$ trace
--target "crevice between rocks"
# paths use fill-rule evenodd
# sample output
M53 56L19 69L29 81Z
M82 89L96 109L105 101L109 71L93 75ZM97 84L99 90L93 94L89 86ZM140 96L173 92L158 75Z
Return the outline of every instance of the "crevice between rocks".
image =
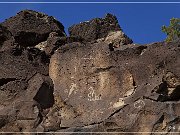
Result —
M39 110L38 115L35 122L34 121L34 126L32 127L37 128L38 126L38 125L42 123L48 112L46 112L50 109L49 108L53 107L54 103L55 103L54 94L53 95L54 89L50 82L46 80L47 81L44 81L41 85L41 86L34 97L33 96L33 100L37 103L35 103L35 107L36 105L38 109Z
M95 73L106 72L110 70L112 68L114 68L114 66L107 66L109 67L101 68L96 68Z
M50 85L48 82L43 82L43 83L39 89L39 90L33 99L39 103L42 109L46 109L52 107L54 103L54 102L53 87L51 86Z
M119 112L127 106L130 104L126 104L128 105L125 105L121 108L116 110L106 118L105 119L101 121L88 124L85 125L78 128L82 128L90 126L94 126L104 123L105 120L108 119L113 116ZM68 129L73 127L63 127L65 128L61 128L61 130L64 129Z
M150 97L143 96L143 99L148 99L155 102L160 102L158 100L150 98Z
M117 113L119 112L127 106L130 104L127 104L122 107L123 108L118 109L115 111L110 115L109 116L107 119L113 116Z
M163 77L162 79L162 83L157 86L153 89L151 93L154 93L159 94L159 95L156 101L164 102L171 101L179 101L180 99L180 81L178 77L172 73L171 72L167 72Z
M17 80L16 78L1 78L0 81L0 86L2 86L10 82Z

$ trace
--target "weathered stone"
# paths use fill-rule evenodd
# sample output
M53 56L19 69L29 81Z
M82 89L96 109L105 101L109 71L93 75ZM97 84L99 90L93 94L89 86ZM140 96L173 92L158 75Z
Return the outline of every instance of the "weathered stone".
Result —
M127 38L127 34L126 36L122 31L117 31L115 32L110 32L105 39L106 42L113 46L113 48L118 48L123 45L132 44L133 42L128 36Z
M53 92L53 88L51 80L47 77L39 74L36 74L30 79L28 83L28 89L27 87L26 91L21 91L21 95L20 93L16 94L20 97L16 98L15 96L12 100L11 98L11 104L6 104L7 107L4 107L3 110L0 110L0 113L3 117L6 113L8 116L12 116L16 118L14 119L8 119L9 123L11 123L16 120L18 128L19 127L22 127L22 131L25 131L30 132L35 131L35 128L42 122L44 115L44 111L47 107L48 108L52 107L54 101ZM5 127L7 126L5 125L4 125ZM8 110L8 114L7 112Z
M8 123L7 116L0 116L0 128L1 128L7 124Z
M68 43L77 42L81 42L82 40L78 38L74 37L61 37L53 36L49 35L49 38L47 40L47 45L44 50L45 51L47 55L51 55L54 54L55 51L60 47Z
M36 43L23 45L26 41L20 39L17 44L17 38L9 37L3 41L3 45L0 50L0 132L48 132L67 132L70 134L79 134L86 131L90 134L97 134L94 132L106 132L114 132L114 134L124 134L124 132L138 132L145 132L151 134L155 134L151 132L163 132L167 134L174 132L179 132L180 116L180 93L179 95L180 77L180 56L179 41L168 43L163 42L144 45L130 44L133 42L124 34L119 26L115 17L111 15L107 15L103 20L99 18L71 27L70 30L74 34L69 37L62 37L58 24L51 22L51 16L50 19L52 29L47 28L34 32L38 35L48 34L45 40L39 40ZM31 23L34 30L38 23L43 27L50 23L45 21L49 17L45 15L31 11L24 11L5 22L17 21L18 30L14 29L15 26L9 27L19 36L17 31L23 26L21 22ZM25 34L29 33L29 24L27 24ZM27 36L21 35L24 40ZM23 20L15 20L18 18Z
M118 23L118 22L117 18L113 15L112 14L108 14L104 17L106 18L96 18L89 21L85 22L75 25L71 26L68 30L69 30L70 36L80 37L81 38L86 40L87 41L91 41L96 40L102 38L106 38L111 32L122 31ZM127 40L125 41L120 41L118 42L122 42L126 43L128 41L129 43L133 41L126 36L123 36L123 40ZM122 39L122 36L121 37Z
M180 80L177 76L170 72L167 72L163 77L162 82L155 90L156 92L160 94L160 97L159 95L158 100L165 101L169 100L170 101L174 101L179 100L180 94Z
M1 47L4 42L5 41L11 38L12 35L11 34L7 29L7 28L2 26L1 24L0 27L0 49Z
M59 38L58 33L54 32L51 32L49 35L49 36L46 41L42 42L35 46L35 48L37 48L42 51L43 51L49 56L50 56L60 47L68 43L77 42L82 42L82 39L75 37L60 37Z
M64 26L59 22L51 16L49 16L45 14L30 10L26 10L19 12L17 15L8 19L4 22L1 24L6 27L7 27L14 37L16 42L23 46L34 46L39 43L46 40L48 37L49 33L53 32L53 31L58 33L59 36L66 36L64 30Z
M100 123L117 113L118 116L120 110L130 104L135 105L135 108L148 107L154 108L153 115L141 115L138 117L132 113L129 114L142 121L136 122L142 124L142 128L138 130L135 126L134 122L129 124L129 130L126 129L126 125L122 125L113 130L110 129L106 131L146 131L150 132L157 119L159 119L159 113L162 113L160 109L160 105L157 104L157 108L155 109L153 104L150 104L151 100L148 100L148 106L144 100L136 102L139 98L150 98L152 89L162 82L163 75L169 70L169 71L173 70L166 67L173 67L173 61L178 59L178 50L176 49L177 45L170 44L165 46L163 44L147 46L142 47L137 45L130 48L122 49L115 51L110 51L109 46L105 41L100 43L90 44L91 43L84 44L76 43L68 44L60 48L51 58L49 73L54 85L54 94L60 98L75 110L75 117L67 118L61 115L62 119L63 127L85 126L95 123ZM169 57L171 62L159 67L159 65L162 61L166 61ZM151 124L145 121L148 117L149 120L154 119ZM120 123L128 124L125 118L123 123L122 120ZM164 54L158 55L162 51L166 51ZM128 112L126 111L121 115L123 116ZM164 108L165 104L161 103ZM166 112L165 108L163 112Z

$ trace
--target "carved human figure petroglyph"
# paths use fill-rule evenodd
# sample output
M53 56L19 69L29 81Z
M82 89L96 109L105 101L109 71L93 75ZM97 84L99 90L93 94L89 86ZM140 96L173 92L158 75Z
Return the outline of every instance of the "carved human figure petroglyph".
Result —
M75 83L71 83L70 89L69 92L68 97L70 97L70 95L74 92L72 91L77 91L77 85Z
M101 96L99 94L99 96L96 94L94 89L92 88L94 87L90 87L88 90L91 92L88 94L88 101L96 101L101 100Z

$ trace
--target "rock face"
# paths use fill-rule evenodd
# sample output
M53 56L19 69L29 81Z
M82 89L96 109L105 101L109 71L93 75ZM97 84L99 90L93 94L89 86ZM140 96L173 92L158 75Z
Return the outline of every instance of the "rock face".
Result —
M82 42L82 39L73 37L60 37L59 38L58 33L54 32L51 32L49 35L49 36L46 41L42 42L35 46L35 48L37 48L43 51L48 55L51 55L55 53L53 52L59 48L59 47L68 43L75 42Z
M47 16L46 14L40 13L30 10L26 10L19 12L16 16L12 17L1 24L6 27L7 27L9 31L13 34L14 37L16 42L24 46L33 46L33 45L41 42L46 40L50 32L56 32L60 35L58 36L65 36L64 28L62 24L56 20L51 16Z
M111 14L108 14L104 17L106 18L96 18L89 21L85 22L75 25L71 26L69 29L70 36L80 37L81 38L86 40L87 41L91 41L103 38L106 38L109 34L111 32L122 31L122 30L119 25L118 22L117 18ZM125 35L121 34L121 38L126 38L127 40L126 44L128 44L132 43L132 40L130 39Z
M11 38L11 34L6 28L1 25L0 26L0 45L2 45L4 42L5 41ZM0 47L1 47L2 46L0 46Z
M1 46L0 51L0 132L47 132L51 131L62 132L67 132L70 134L79 134L76 132L115 132L120 135L124 132L137 132L137 134L143 134L140 132L150 132L147 134L154 134L157 132L163 132L168 135L174 132L180 132L179 123L180 125L180 67L180 42L167 43L162 42L144 45L138 45L132 44L132 40L125 35L117 22L116 17L109 14L104 18L99 18L70 27L70 37L66 37L64 33L63 26L59 27L56 23L51 22L52 28L39 30L35 29L37 23L46 28L45 23L41 24L41 19L49 16L33 11L22 11L16 16L9 19L2 23L4 27L0 27ZM33 36L31 44L25 35L17 34L19 30L29 34L29 26L37 34L38 42ZM35 22L31 24L27 24L30 18ZM38 35L43 35L45 38L41 41ZM21 18L26 12L28 12L28 17ZM14 29L15 25L14 23L18 23L18 29ZM19 16L22 20L18 19L21 23L15 21ZM5 24L13 23L6 28Z
M101 125L103 130L108 131L144 132L161 131L168 131L171 124L177 128L173 131L178 131L179 117L179 109L177 109L180 104L178 103L180 97L179 88L179 68L180 64L179 59L180 54L178 45L179 43L166 45L162 43L141 46L135 45L133 47L125 49L121 49L114 51L110 51L108 44L103 43L87 44L77 44L79 43L68 44L60 48L56 52L51 58L49 73L54 85L54 95L62 101L71 106L74 110L75 118L66 115L62 115L61 126L64 127L74 127L78 126L83 127L89 125L94 125L98 128L95 131L99 131L98 126ZM158 122L163 116L163 120L159 123ZM94 128L89 130L94 132ZM173 123L174 119L176 122Z

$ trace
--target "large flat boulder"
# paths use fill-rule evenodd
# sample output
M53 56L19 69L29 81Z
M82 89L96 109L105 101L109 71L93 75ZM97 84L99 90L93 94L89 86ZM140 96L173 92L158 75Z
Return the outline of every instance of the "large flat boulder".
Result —
M121 47L115 51L111 51L108 44L105 42L91 44L91 43L82 44L76 43L68 44L59 48L51 58L50 63L49 74L53 82L54 86L55 104L60 107L61 123L60 127L70 129L74 127L85 127L89 125L104 126L105 131L112 131L149 132L158 130L155 126L159 127L163 125L157 123L162 116L167 122L164 129L163 127L161 131L166 131L170 123L175 119L177 123L179 118L179 114L177 110L171 111L168 109L172 106L178 109L180 96L179 89L179 68L180 64L179 59L179 50L178 43L167 44L161 43L143 46L137 45L132 45L124 49ZM162 89L160 86L165 80L168 84L166 89ZM176 93L175 96L168 95L167 89L172 93ZM89 131L95 131L96 127ZM168 77L169 81L166 77L170 75L173 77ZM101 131L101 128L97 129L96 131ZM173 82L172 86L168 85ZM136 128L138 124L140 128ZM173 119L168 117L173 116ZM175 123L176 128L178 124Z

